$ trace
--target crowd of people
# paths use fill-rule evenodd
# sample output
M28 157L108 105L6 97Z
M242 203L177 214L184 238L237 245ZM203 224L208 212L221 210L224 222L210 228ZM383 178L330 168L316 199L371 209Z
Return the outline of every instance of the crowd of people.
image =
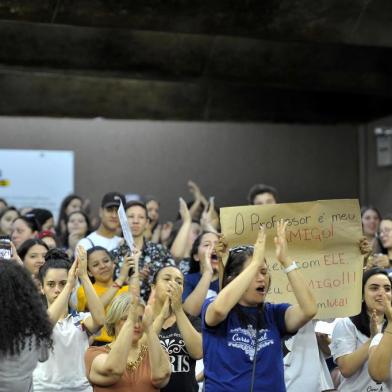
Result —
M375 206L363 207L361 211L364 240L359 245L364 256L361 312L357 315L336 320L331 334L317 332L315 316L317 312L316 301L297 263L292 259L286 237L287 222L278 221L274 238L275 256L292 288L297 304L268 302L271 277L265 254L266 236L264 227L260 225L255 243L229 248L220 230L219 214L213 198L206 198L196 183L189 181L192 202L179 198L179 216L172 222L160 222L160 201L152 195L129 201L118 191L104 194L97 216L91 213L88 200L74 194L63 199L58 218L45 208L16 208L0 198L0 247L9 242L11 256L0 259L0 391L141 391L189 392L252 391L257 392L392 391L392 312L391 299L392 253L392 216L382 216ZM278 203L278 191L272 186L257 183L248 191L248 205ZM134 242L131 249L123 237L117 212L122 203Z

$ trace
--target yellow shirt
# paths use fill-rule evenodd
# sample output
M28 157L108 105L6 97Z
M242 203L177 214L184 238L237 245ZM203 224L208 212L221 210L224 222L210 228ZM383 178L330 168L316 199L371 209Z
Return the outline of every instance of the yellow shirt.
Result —
M81 312L88 310L87 298L86 298L83 286L80 286L77 291L77 310ZM111 342L114 340L108 335L105 326L101 330L100 335L96 335L94 340L104 342ZM94 283L93 286L98 296L100 297L111 287L106 287L102 286L97 283ZM123 293L128 292L128 286L124 286L118 290L113 298ZM105 314L110 306L110 302L105 309Z

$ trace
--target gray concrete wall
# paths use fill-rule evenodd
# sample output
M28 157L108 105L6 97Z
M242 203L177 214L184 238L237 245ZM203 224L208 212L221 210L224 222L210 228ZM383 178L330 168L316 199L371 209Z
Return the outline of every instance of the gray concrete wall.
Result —
M119 121L96 119L89 120L0 117L0 148L60 149L75 151L75 188L76 192L91 199L95 210L103 193L112 190L118 190L126 193L155 194L161 199L165 218L172 218L177 212L177 197L184 196L189 199L186 183L189 178L198 182L206 195L215 195L218 206L242 205L246 203L246 197L249 187L257 182L273 184L279 189L281 202L305 201L319 199L358 197L359 188L358 145L358 132L355 126L318 126L236 123L221 123L142 121Z
M388 214L392 213L392 166L380 167L377 164L377 145L376 138L374 131L376 127L388 127L392 129L392 117L388 117L368 124L362 127L359 141L360 147L363 152L361 155L361 182L363 185L364 192L361 198L363 200L363 204L371 204L379 208L382 214Z

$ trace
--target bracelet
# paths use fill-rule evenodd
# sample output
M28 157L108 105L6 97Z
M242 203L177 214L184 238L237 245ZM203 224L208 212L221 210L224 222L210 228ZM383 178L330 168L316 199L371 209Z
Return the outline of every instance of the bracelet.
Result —
M287 274L292 271L298 269L299 269L299 267L295 261L293 261L291 265L290 264L287 268L286 267L283 271Z
M114 280L112 287L119 289L123 288L122 287L122 285L120 285L115 281Z

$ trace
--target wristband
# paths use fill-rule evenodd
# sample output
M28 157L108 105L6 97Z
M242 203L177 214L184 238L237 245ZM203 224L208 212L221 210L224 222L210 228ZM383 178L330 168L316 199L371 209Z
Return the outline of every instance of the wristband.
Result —
M287 274L292 271L298 269L299 269L299 267L295 261L293 261L292 264L285 268L283 271Z
M116 281L114 281L112 287L119 289L123 288L121 287L123 286L119 285Z

